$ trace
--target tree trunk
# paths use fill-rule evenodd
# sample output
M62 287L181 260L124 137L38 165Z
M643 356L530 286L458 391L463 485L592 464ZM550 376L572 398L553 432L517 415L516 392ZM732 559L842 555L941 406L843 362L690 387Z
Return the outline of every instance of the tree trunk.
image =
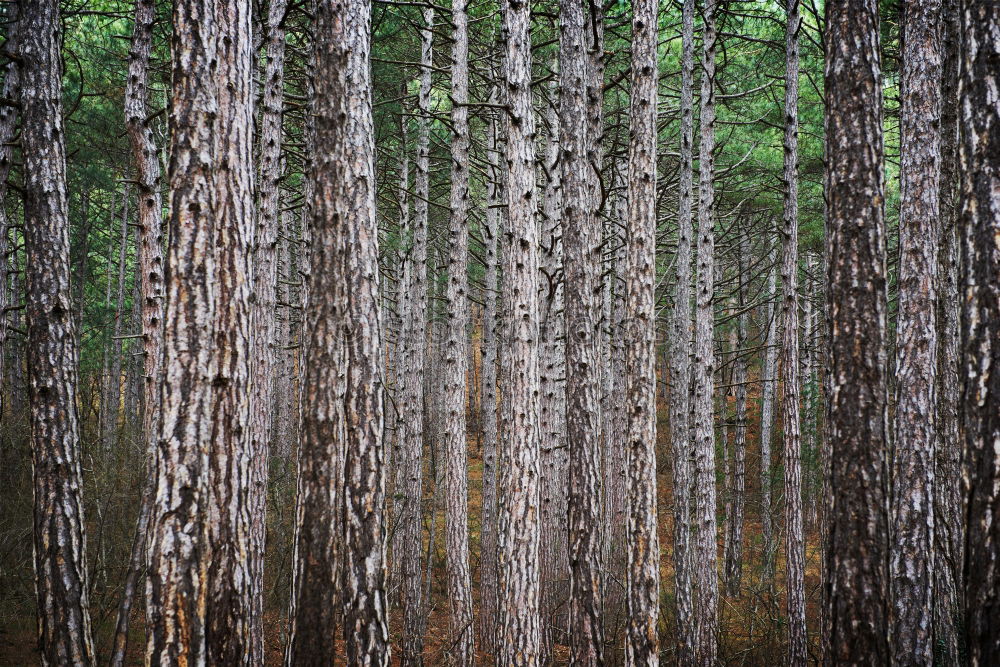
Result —
M12 306L13 293L10 289L9 268L12 251L9 247L9 221L7 215L7 181L13 161L13 144L17 123L17 107L4 105L0 109L0 420L4 419L5 392L17 392L7 381L7 308ZM12 54L19 51L19 1L8 3L4 17L6 47ZM4 68L4 82L0 94L5 99L19 99L19 64L10 58ZM13 452L7 451L9 435L0 432L0 481L7 481L6 475L10 468L9 459L13 458Z
M484 652L488 655L495 655L498 586L497 537L497 486L498 482L496 466L497 442L497 344L498 239L500 234L501 171L498 164L499 158L497 120L495 116L490 119L490 135L487 160L489 165L487 185L487 206L483 236L485 244L485 277L482 352L482 408L483 440L482 509L480 549L480 636Z
M900 173L899 276L896 379L895 450L892 462L890 585L892 604L891 649L896 663L931 665L933 661L934 498L936 336L935 316L939 198L941 67L940 0L925 0L906 4L903 25Z
M475 658L471 579L469 567L468 524L467 397L467 347L469 313L468 290L469 145L468 98L468 20L466 0L454 0L452 7L453 38L452 75L451 211L448 244L450 249L446 292L447 328L444 353L443 412L444 421L442 425L446 463L446 561L451 633L450 646L451 664L465 666L473 664Z
M746 306L747 286L747 267L750 249L746 231L738 228L738 289L736 303L738 310L733 353L732 382L735 401L733 452L728 504L726 516L725 566L727 594L732 597L739 597L743 563L743 542L746 478L747 392L747 357L744 351L747 339L747 319L749 310Z
M287 0L270 0L268 11L259 154L260 168L258 173L259 205L253 251L253 283L254 299L251 313L254 335L251 353L255 363L252 401L254 406L250 416L251 496L250 572L253 601L251 622L253 663L263 664L263 613L264 559L266 528L265 504L268 484L268 468L273 430L276 345L276 294L278 277L279 191L281 172L285 30L283 26Z
M678 662L685 665L692 662L695 643L695 623L692 581L692 526L693 458L691 434L692 330L691 286L693 217L692 212L693 188L693 126L694 20L695 0L684 0L682 13L681 110L681 151L678 193L678 226L674 308L671 319L671 337L673 349L670 366L670 401L669 405L672 461L673 531L673 559L674 563Z
M1000 115L996 103L1000 49L1000 7L996 3L977 0L963 4L962 16L963 54L960 79L960 105L963 128L959 150L962 179L960 222L964 252L963 282L965 295L962 328L965 345L963 396L962 403L966 445L965 470L969 502L965 565L966 640L970 665L994 665L1000 663L1000 608L995 601L1000 584L1000 502L1000 386L1000 346L1000 281L1000 192L997 187L1000 172Z
M422 663L424 616L421 558L422 546L422 516L424 424L425 401L424 382L427 329L427 233L428 223L430 102L434 14L433 8L424 8L421 35L421 70L418 103L418 119L413 230L408 259L409 272L402 292L409 297L402 335L402 361L400 390L402 410L402 420L399 426L402 443L396 478L396 502L400 504L398 512L397 540L403 621L401 661L405 665L418 665Z
M587 45L585 6L578 0L563 0L560 4L560 151L562 155L562 204L565 286L566 437L569 450L569 489L568 508L570 583L570 662L581 665L603 665L602 595L600 559L601 495L601 412L599 399L600 387L600 305L598 288L602 249L600 223L595 210L588 153L591 134L588 130L587 87L592 75Z
M40 661L44 665L95 664L90 621L83 510L77 389L78 352L70 286L70 246L63 119L62 114L59 3L54 0L41 0L22 5L19 27L20 97L22 121L21 144L24 161L24 234L26 257L27 366L28 370L34 500L33 547Z
M248 580L250 481L248 426L251 404L246 398L249 385L250 319L249 249L252 236L251 134L252 128L250 8L247 2L176 3L174 7L172 138L170 172L171 198L168 297L164 343L165 373L161 396L161 418L156 458L157 482L149 556L150 629L147 641L147 659L153 663L196 662L250 664L253 640L250 624L253 591Z
M778 318L776 310L776 278L779 269L775 252L771 250L770 257L773 265L768 275L767 299L767 329L764 357L761 373L760 460L761 517L765 584L770 589L774 577L776 552L774 518L772 500L773 469L771 443L774 426L774 410L777 385Z
M162 362L161 353L164 282L162 212L158 147L149 123L148 75L156 10L155 0L138 0L136 8L125 89L125 124L136 168L137 212L136 276L139 285L143 373L142 392L142 437L145 444L147 473L143 488L133 545L120 602L110 665L120 667L124 662L127 647L130 616L146 546L146 538L154 488L154 462Z
M962 448L955 445L963 440L959 416L961 401L960 359L961 355L961 312L962 298L959 286L959 234L957 220L958 79L961 41L959 29L959 9L957 0L944 0L942 8L942 64L940 208L940 228L937 254L938 270L937 331L938 335L936 405L936 444L934 468L934 578L933 585L935 661L945 664L957 664L959 660L959 635L960 631L965 508L962 487Z
M838 664L888 663L887 541L888 527L885 469L887 452L886 365L886 258L884 211L884 162L878 4L875 0L861 0L851 3L832 2L826 5L826 143L827 261L830 386L827 425L831 450L826 555L827 568L828 660Z
M782 418L784 449L785 538L786 566L786 607L788 618L788 664L793 667L806 665L808 654L804 577L805 555L802 509L799 356L798 285L798 164L799 32L802 28L798 0L788 0L786 30L785 115L783 154L784 160L783 242L781 270L782 286L782 333L781 356L782 380Z
M503 436L500 441L499 516L500 533L499 556L499 612L498 663L506 665L537 665L542 648L539 569L539 443L538 420L539 405L538 332L538 232L535 216L534 130L535 126L530 87L531 71L530 4L506 0L502 3L505 47L506 135L508 225L504 257L505 300L503 311L506 348L502 358L501 386L506 393L502 414Z
M701 137L699 163L699 180L700 202L698 213L697 259L697 283L693 356L693 413L694 497L692 576L694 587L694 613L696 625L695 663L702 665L714 665L717 653L717 608L718 602L715 467L715 447L713 427L713 382L715 367L713 339L714 257L714 128L715 120L714 97L715 61L717 33L715 23L716 0L706 0L703 10L703 75L701 85Z
M657 67L658 3L654 0L640 0L633 5L633 46L630 114L631 124L628 158L628 200L625 314L626 453L628 460L628 555L627 580L629 622L625 658L629 664L653 667L659 664L658 618L660 601L656 474L655 280L656 276L656 182L658 75Z

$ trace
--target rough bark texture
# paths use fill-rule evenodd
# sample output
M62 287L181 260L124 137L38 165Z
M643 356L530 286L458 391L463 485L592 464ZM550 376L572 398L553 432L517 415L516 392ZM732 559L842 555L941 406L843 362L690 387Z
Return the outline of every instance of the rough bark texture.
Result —
M499 444L499 469L505 471L499 480L499 629L497 661L505 666L538 665L542 648L539 573L539 443L538 420L539 405L538 332L538 231L535 218L534 123L530 86L531 74L530 5L522 0L504 0L503 9L505 56L504 86L508 108L506 134L508 224L503 262L505 292L503 313L505 342L500 385L505 393L502 411L503 435Z
M445 299L447 327L444 355L443 429L446 472L446 550L447 588L451 614L449 651L451 664L466 666L474 663L474 634L468 537L468 475L466 417L468 357L466 347L469 312L467 267L469 254L469 146L470 138L468 116L468 18L466 0L454 0L452 7L453 39L452 70L451 211L448 243L449 247L448 274Z
M78 353L70 287L70 248L64 130L62 114L59 3L55 0L42 0L21 5L19 51L20 97L22 120L21 146L24 159L24 233L26 260L27 359L33 482L33 548L40 660L43 665L94 664L94 653L90 623L83 511L78 409L76 400Z
M253 489L251 477L252 444L249 437L254 383L250 376L252 270L251 257L254 229L252 141L254 121L253 107L251 3L247 0L226 1L215 4L216 44L213 84L217 109L212 149L215 160L211 203L214 216L215 289L217 298L210 328L213 362L211 379L212 399L209 464L204 481L210 519L205 539L211 556L207 566L206 658L210 664L250 664L254 659L254 645L258 643L257 657L262 658L262 638L253 638L251 622L254 599L264 593L253 585L250 555L254 497L264 489Z
M933 609L934 535L935 382L937 346L935 317L939 199L941 66L940 0L925 0L905 4L903 27L900 178L901 182L899 237L900 250L896 372L895 451L892 459L890 589L892 602L891 635L893 660L899 664L931 664L933 656Z
M250 609L253 592L249 584L247 555L250 526L249 412L250 286L248 255L253 234L251 155L252 127L250 9L248 2L178 3L174 4L174 99L172 112L171 203L167 322L164 344L165 374L161 395L161 421L156 456L157 490L151 532L149 590L151 602L147 660L153 663L196 662L247 664L251 659Z
M694 20L695 0L684 0L682 14L681 109L681 157L678 198L678 234L675 283L675 300L671 323L671 339L673 346L670 368L670 419L674 525L673 532L673 559L674 563L678 661L686 665L692 660L695 640L695 626L693 594L691 575L691 510L693 473L690 425L691 397L692 310L691 301L693 211L693 126Z
M959 30L958 0L945 0L942 4L942 66L940 208L939 244L937 251L938 273L937 331L938 335L936 411L936 444L934 468L934 578L933 587L935 660L945 664L955 664L959 659L959 648L964 550L965 501L962 490L962 448L955 444L963 441L959 415L961 399L960 361L961 312L962 304L959 283L959 234L957 220L958 81L961 40Z
M266 530L265 502L268 484L268 472L273 426L276 373L278 250L280 208L279 204L281 168L285 35L284 23L287 0L271 0L268 7L259 153L260 166L258 174L259 202L252 258L254 270L252 319L254 335L252 353L254 362L253 405L249 424L251 451L251 501L250 571L253 602L251 622L253 663L263 664L264 638L263 606L264 602L264 557Z
M1000 71L1000 6L993 2L971 1L964 3L962 13L963 56L960 79L960 110L963 130L959 149L962 178L960 221L964 259L963 276L964 304L962 328L965 345L964 356L963 409L966 449L965 471L968 500L965 569L966 638L969 661L974 666L1000 664L1000 604L997 597L1000 586L1000 441L1000 339L1000 217L1000 117L997 94Z
M585 9L581 0L564 0L560 5L560 147L562 155L562 204L565 283L566 433L569 450L569 495L568 506L570 583L570 661L580 665L599 665L603 663L603 641L600 554L601 496L601 413L599 401L600 381L600 305L598 288L601 253L600 223L593 206L594 198L588 186L590 167L587 153L589 140L586 90L591 62L586 51Z
M142 428L149 469L143 490L130 561L124 584L110 663L114 667L123 664L127 647L129 621L145 550L150 511L154 491L152 470L159 413L159 397L164 298L163 224L158 147L150 124L148 77L156 8L154 0L139 0L136 4L125 91L125 124L136 168L137 204L137 232L136 273L139 285L143 374L142 391Z
M13 161L14 137L17 126L17 107L4 105L0 109L0 418L4 416L5 390L9 391L13 388L7 386L7 309L14 293L9 290L10 283L9 268L9 225L7 205L7 181ZM11 53L18 53L19 15L19 2L16 0L8 4L4 15L6 47ZM19 65L13 58L3 68L4 82L0 94L4 99L19 99ZM15 453L7 450L8 443L4 440L0 445L0 470L4 476L10 468L8 457Z
M761 372L760 457L761 526L764 567L764 577L769 587L774 577L776 552L774 518L772 500L773 471L771 441L774 428L774 410L777 387L778 318L776 304L776 279L779 269L775 258L777 254L772 251L771 258L775 263L769 274L766 294L769 301L767 308L767 334L765 340L766 347Z
M715 369L713 338L714 314L713 310L715 273L714 254L714 129L715 119L714 98L715 60L717 33L715 23L716 0L706 0L703 10L704 19L701 94L701 137L699 163L699 181L700 203L698 211L697 256L697 279L692 381L693 385L693 487L694 499L692 569L696 634L694 662L701 665L712 665L716 661L718 604L715 466L715 445L713 423L713 380Z
M306 174L304 192L302 273L303 329L302 374L300 382L300 425L297 464L296 511L288 638L284 658L285 666L333 664L336 655L337 623L341 589L340 568L342 541L340 530L343 489L343 471L344 391L340 370L346 362L339 313L333 310L328 299L314 304L314 296L326 295L320 284L313 285L313 266L327 266L335 249L313 242L315 227L333 215L329 184L334 177L329 168L329 155L316 155L316 147L327 148L335 126L333 100L312 94L306 130ZM330 75L330 60L321 57L319 38L313 44L310 92ZM318 14L314 24L315 36L319 34Z
M727 499L724 553L724 559L727 595L736 598L739 594L743 562L743 537L746 496L747 384L748 365L747 356L743 351L746 347L748 310L746 306L749 252L749 241L745 230L738 230L738 288L736 297L737 323L733 336L731 382L735 399L733 424L734 428L732 466L727 465L726 479L730 480Z
M423 12L423 27L421 31L421 68L418 107L417 147L413 227L403 292L408 297L407 312L404 321L400 395L402 411L399 427L402 444L397 470L395 501L398 505L397 548L401 604L403 611L403 629L401 659L404 665L421 665L425 622L422 595L421 557L422 545L421 507L423 483L424 412L425 408L424 382L427 318L427 230L428 224L430 103L434 10L426 7Z
M787 0L785 93L784 161L783 240L781 269L782 289L782 321L781 362L783 391L781 404L784 451L786 606L788 618L788 665L793 666L805 665L808 657L808 638L806 633L805 570L805 546L802 508L799 334L798 306L798 164L799 34L801 23L798 0Z
M488 151L487 209L482 233L485 246L483 330L482 353L482 445L483 457L480 556L480 637L484 652L489 655L495 654L497 607L497 470L496 465L497 443L497 335L498 243L500 231L501 174L497 146L497 120L495 116L490 119L490 144Z
M827 424L830 452L827 540L826 546L827 660L839 664L888 663L887 537L888 531L886 480L886 261L884 207L884 159L878 10L875 0L826 4L826 103L827 292L829 395Z
M639 0L633 4L632 75L630 113L631 123L628 160L628 201L625 309L626 452L628 463L628 562L627 571L628 627L626 645L627 664L652 667L659 664L658 618L660 601L656 474L655 278L656 223L657 71L658 3L654 0Z
M554 78L550 87L555 101L547 106L544 117L547 128L543 172L545 176L540 222L541 235L540 244L540 420L542 556L542 607L545 650L550 655L558 626L565 628L566 600L569 590L569 574L567 521L568 461L566 432L565 375L565 351L563 294L564 284L563 268L562 187L559 131L561 127L558 100L559 79Z

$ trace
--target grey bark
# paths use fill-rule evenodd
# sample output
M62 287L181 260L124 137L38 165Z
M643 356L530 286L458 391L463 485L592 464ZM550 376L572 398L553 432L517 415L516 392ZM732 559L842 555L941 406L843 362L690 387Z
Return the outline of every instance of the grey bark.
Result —
M266 530L265 502L268 485L268 470L274 419L274 393L276 373L278 250L283 103L285 32L283 25L287 4L286 0L271 0L268 7L266 31L266 50L259 145L258 208L252 257L254 272L252 285L254 297L251 314L254 334L251 352L255 364L252 391L253 409L250 416L251 496L250 572L253 601L251 622L253 662L262 664L264 659L264 623L263 619L264 557Z
M830 449L826 566L827 660L840 664L888 663L888 500L886 490L887 420L886 375L886 256L884 210L884 165L878 3L872 0L849 3L829 3L826 7L826 104L827 294L829 394L827 424Z
M675 591L679 663L688 664L692 661L695 642L695 625L692 574L692 537L693 457L691 434L692 330L692 250L693 218L692 211L693 189L693 126L694 20L695 0L684 0L682 12L681 109L681 159L678 190L678 240L677 244L674 309L671 315L671 339L673 346L670 367L670 402L669 406L671 438L674 527L673 532L673 558L675 574Z
M403 292L409 296L402 335L402 355L400 389L402 412L399 428L402 443L396 478L396 502L400 504L397 529L398 568L401 585L401 604L403 611L403 630L401 660L404 665L421 665L425 622L422 595L421 557L422 545L421 509L423 482L424 411L425 407L424 380L427 320L427 232L428 220L430 101L434 14L433 8L424 8L421 35L421 69L418 102L417 154L415 165L414 220Z
M957 221L957 199L958 85L960 50L959 9L957 0L944 0L942 7L942 64L940 210L939 246L937 251L938 273L937 328L938 338L936 404L936 443L934 469L934 580L933 585L935 661L955 663L959 660L959 642L962 602L962 566L964 558L964 502L962 486L962 449L954 444L964 441L960 423L961 385L960 375L961 297L959 285L959 233Z
M55 0L45 0L21 5L18 50L22 125L21 144L24 161L24 233L26 260L27 359L34 510L33 515L33 556L40 660L43 665L95 664L89 609L85 535L82 502L82 481L77 389L78 352L70 283L70 249L64 129L62 110L59 3Z
M600 363L599 348L601 332L598 291L601 260L601 232L591 185L592 168L588 163L589 142L594 139L588 127L587 87L593 76L587 45L585 6L580 0L564 0L560 5L560 150L562 157L562 200L565 307L566 435L569 452L569 489L568 508L570 583L570 662L581 665L603 665L602 590L600 560L601 498L601 454Z
M779 269L776 259L776 253L772 251L771 256L774 266L769 272L768 279L767 296L769 300L766 313L767 321L766 347L761 372L760 461L761 518L764 567L764 577L769 587L774 577L776 552L774 518L772 499L773 469L772 458L772 436L774 428L774 410L777 385L778 319L776 304L776 279Z
M798 166L799 34L801 23L798 0L788 0L786 30L785 115L783 154L783 172L784 184L781 275L782 283L782 337L780 362L782 370L782 419L784 450L786 609L788 617L788 646L787 661L790 666L806 665L808 655L804 575L805 569L805 544L803 528L801 458L800 382L798 300Z
M505 472L499 479L499 611L498 663L506 665L537 665L542 651L539 567L539 478L538 259L538 230L535 218L534 123L530 86L531 69L530 5L516 0L502 2L504 33L505 90L508 109L505 126L506 144L508 224L503 262L504 287L503 328L505 348L502 358L500 385L505 393L502 412L502 436L499 443L499 469Z
M445 297L447 330L444 348L443 417L446 499L446 551L447 587L451 613L449 651L451 664L466 666L475 663L474 635L468 537L468 443L466 417L468 388L466 343L469 317L468 285L469 229L469 150L470 136L468 116L469 79L468 64L469 46L467 0L453 0L451 17L453 25L452 75L451 212L448 236L448 274Z
M903 24L900 173L901 180L897 336L895 432L891 474L891 512L890 589L892 609L890 634L893 661L899 664L931 664L933 659L934 485L937 332L935 318L937 279L936 249L939 232L939 210L941 66L940 0L923 0L905 5Z
M965 485L968 497L965 566L965 631L969 663L974 666L1000 663L1000 608L996 598L1000 585L1000 452L997 445L1000 439L1000 351L1000 281L1000 190L997 186L1000 175L1000 114L996 102L1000 54L1000 6L993 2L969 1L962 5L961 23L963 42L959 95L962 129L959 151L962 178L959 220L964 259L962 287L964 291L962 321L964 347L962 413L965 431Z
M629 664L653 667L659 664L658 616L660 600L656 473L656 389L655 356L656 307L655 298L656 262L656 181L658 81L657 55L658 31L658 3L654 0L640 0L633 4L633 46L630 114L631 124L628 160L628 202L625 307L626 448L628 465L628 557L627 578L629 618L625 658Z
M497 337L498 241L500 233L501 172L499 167L497 118L490 118L490 144L487 150L488 156L487 206L483 236L485 244L484 293L482 356L482 417L483 441L482 506L480 552L480 635L484 652L489 655L495 654L498 585L497 558L497 487L498 483L496 463L497 447Z
M714 182L715 113L714 104L716 39L715 0L706 0L703 10L704 19L701 94L701 135L699 165L699 182L700 202L698 212L697 251L697 282L693 355L693 469L694 497L692 575L694 594L695 644L694 663L702 665L713 665L717 655L718 603L715 466L715 445L713 427L713 382L715 367L713 340L714 311L713 306L715 273L714 254Z

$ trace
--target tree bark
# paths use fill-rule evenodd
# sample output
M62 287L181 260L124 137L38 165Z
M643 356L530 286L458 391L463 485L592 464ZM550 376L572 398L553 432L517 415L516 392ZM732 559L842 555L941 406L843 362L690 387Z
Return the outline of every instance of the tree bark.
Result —
M713 309L715 272L714 255L714 131L715 117L714 98L716 41L715 0L706 0L703 10L704 21L701 96L701 137L699 163L699 180L700 202L698 213L697 259L697 283L693 356L693 450L694 456L693 477L694 499L692 572L696 626L695 663L702 665L714 665L717 653L717 609L718 601L715 466L715 445L713 427L713 381L715 369L713 338L714 313Z
M501 386L506 393L502 413L503 436L500 441L499 515L500 534L499 555L499 610L498 664L537 666L542 651L539 567L539 477L538 258L538 232L535 216L535 124L530 90L531 76L530 4L521 0L506 0L502 3L505 47L506 139L508 225L503 263L505 287L503 315L506 348L502 357Z
M773 267L769 272L768 279L767 296L769 300L767 308L767 332L765 340L765 350L761 373L760 462L761 516L764 568L764 577L769 588L772 584L775 571L776 546L772 497L773 472L771 441L774 428L774 410L777 387L778 317L776 306L776 279L779 269L777 263L776 254L773 250L770 255Z
M678 226L674 307L671 320L671 338L673 346L670 367L670 418L674 525L673 530L673 559L674 563L678 662L685 665L692 662L695 643L695 624L692 573L692 535L693 457L691 433L692 381L691 355L692 351L692 252L693 218L692 211L693 189L693 122L694 22L695 0L684 0L682 12L681 103L681 159L678 190Z
M962 568L964 557L964 525L965 507L962 486L962 448L955 445L964 439L960 424L961 386L960 370L962 297L959 285L960 244L957 217L958 82L961 43L958 0L944 0L942 7L942 86L941 115L940 228L937 254L938 270L937 330L938 336L936 402L936 443L934 469L934 576L933 587L935 660L945 664L956 664L960 658L959 639L962 610Z
M749 310L746 306L749 255L750 249L746 230L738 229L738 286L736 300L738 311L733 350L732 382L735 401L733 451L729 493L726 515L725 568L727 595L738 598L742 574L744 521L746 498L747 382L747 357L744 351L747 339L747 320Z
M191 662L250 664L253 639L249 623L252 591L248 584L248 561L250 473L248 461L250 302L248 255L252 236L251 132L252 128L250 8L247 2L174 3L172 138L170 172L171 198L164 350L164 379L161 394L161 417L155 462L157 476L147 588L150 601L147 661L155 664Z
M888 663L887 537L888 527L885 469L887 464L886 337L886 257L884 211L884 162L878 7L874 0L835 2L826 5L826 114L827 284L830 386L827 425L831 450L826 553L828 633L826 659L838 664Z
M655 331L656 228L657 84L658 3L654 0L640 0L633 5L632 72L630 113L631 123L628 159L628 202L625 307L626 450L628 459L628 556L627 579L629 619L626 648L626 662L651 667L659 664L658 618L660 601L656 474L656 416Z
M781 278L782 282L782 335L781 354L782 382L782 423L784 439L785 557L786 565L786 609L788 617L788 665L793 666L805 665L808 658L804 575L805 569L805 542L803 528L801 468L800 378L798 302L798 172L799 33L802 24L799 9L799 0L788 0L786 29L785 118L783 153L783 175L784 183Z
M934 486L935 430L935 382L937 343L935 316L939 198L941 69L940 0L925 0L906 4L903 25L900 174L899 304L897 331L895 450L892 462L890 589L892 603L891 642L894 661L901 664L933 663Z
M602 250L600 223L595 209L588 160L589 143L592 138L588 128L587 87L592 75L587 43L585 8L581 0L563 0L560 4L560 151L562 155L562 204L565 287L566 438L569 450L569 489L568 508L570 583L570 662L581 665L603 665L602 589L600 561L601 493L601 454L600 363L599 348L601 332L598 284Z
M251 622L253 662L261 664L264 658L264 629L263 616L264 558L266 531L265 503L268 485L268 470L273 429L276 358L277 313L278 249L283 103L285 40L284 22L287 0L271 0L268 7L266 44L259 152L260 167L258 174L259 202L253 251L253 285L254 299L251 313L254 335L251 353L255 363L250 429L251 457L251 500L250 571L253 602Z
M89 609L77 392L78 353L70 284L70 249L64 129L62 110L59 3L54 0L42 0L21 5L18 47L22 126L21 145L24 158L24 233L26 260L27 359L33 480L33 554L40 660L43 665L95 664Z
M469 46L467 0L453 0L451 17L453 26L452 76L451 209L449 233L448 279L446 288L447 328L444 355L443 429L446 464L446 563L450 609L450 663L456 665L471 666L475 660L473 617L468 537L468 441L466 425L468 357L466 347L469 313L468 292L469 142L468 102L469 92L468 52Z
M427 334L427 244L429 181L430 103L434 15L433 8L424 8L421 35L421 69L418 102L418 118L413 230L407 261L409 271L404 282L403 293L409 296L402 338L401 398L402 418L400 425L402 444L396 479L396 502L400 504L398 512L397 540L403 621L401 660L404 665L422 665L423 636L425 627L421 562L422 542L422 516L424 424L425 401L424 381Z
M487 159L489 166L487 186L487 207L483 232L485 246L483 331L482 350L482 408L483 440L482 507L480 553L480 634L484 652L488 655L495 655L498 586L497 537L497 488L498 482L496 465L497 445L497 337L498 243L501 217L499 206L502 198L501 185L502 174L499 165L497 120L495 116L490 119L490 142Z
M1000 196L1000 115L996 102L1000 56L1000 5L977 0L964 3L962 13L963 54L960 78L960 105L963 126L959 150L962 179L960 223L964 253L963 280L964 304L962 328L964 343L963 419L965 430L965 468L968 503L965 567L965 624L968 655L971 666L1000 663L1000 608L995 599L1000 586L1000 453L996 445L1000 440L1000 349L996 343L1000 338Z

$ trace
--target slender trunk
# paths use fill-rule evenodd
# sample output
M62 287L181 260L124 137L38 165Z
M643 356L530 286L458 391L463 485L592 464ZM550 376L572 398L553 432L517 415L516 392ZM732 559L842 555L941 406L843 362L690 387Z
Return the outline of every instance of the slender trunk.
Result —
M141 0L136 3L136 9L125 90L125 123L136 167L137 207L136 272L140 305L142 352L142 410L141 435L146 453L146 473L130 558L119 607L110 666L119 667L124 663L128 640L128 628L144 555L154 487L154 462L159 400L164 283L162 217L158 147L148 121L148 73L155 17L155 0Z
M450 644L451 664L464 666L473 664L475 659L468 535L467 394L467 333L469 316L468 287L469 142L468 101L468 20L466 0L455 0L452 5L453 41L452 81L451 210L448 244L450 248L446 293L447 327L444 355L443 408L444 421L442 425L446 463L446 564L451 615L450 620L451 639Z
M126 264L128 245L128 230L129 206L128 185L123 186L120 233L119 240L114 317L111 345L111 366L109 380L109 402L107 409L104 447L106 455L117 442L118 428L118 419L121 407L122 381L122 331L124 308Z
M1000 608L995 601L1000 584L1000 523L996 519L1000 510L1000 389L1000 349L995 342L1000 340L1000 225L1000 192L997 187L1000 170L1000 117L996 103L1000 24L1000 4L978 0L964 3L962 13L963 54L960 79L960 105L963 130L959 150L962 179L960 223L964 253L963 284L965 293L962 328L965 343L963 397L962 405L966 447L965 470L968 502L965 568L966 639L970 665L994 665L1000 663Z
M503 311L506 346L501 371L501 385L506 393L502 411L503 435L499 444L500 470L505 471L499 480L499 612L498 663L506 665L537 665L542 648L539 573L539 444L538 421L539 402L538 335L538 232L535 218L534 123L530 86L531 72L530 4L506 0L502 3L505 51L506 135L508 225L504 257L505 301Z
M266 528L265 503L267 494L270 447L273 433L276 327L278 265L279 203L280 192L285 38L284 23L287 0L270 0L268 11L259 154L260 166L258 174L259 206L253 250L253 286L254 298L251 315L254 329L252 353L255 365L250 428L251 458L251 499L250 572L253 603L251 620L253 663L262 664L264 657L264 624L263 613L264 559Z
M886 351L886 252L884 210L884 161L878 6L875 0L826 4L826 115L827 284L830 384L827 425L831 449L826 550L828 646L827 659L836 664L888 663L888 529L886 480L887 448Z
M773 250L770 255L773 265L768 275L767 299L767 329L764 357L761 373L760 462L761 518L765 583L770 588L774 579L776 551L772 494L773 472L771 442L774 428L774 410L777 385L778 319L776 310L776 278L779 269L776 258L776 254Z
M21 145L24 158L24 231L26 258L27 366L28 370L34 500L33 545L39 648L42 665L94 664L94 653L90 621L82 493L77 386L78 352L70 286L70 247L64 133L61 98L60 31L59 4L56 0L42 0L21 6L19 50L20 98L22 121Z
M653 667L659 664L658 622L660 597L656 473L655 279L656 223L657 83L658 3L654 0L640 0L633 5L633 46L630 114L631 126L628 156L628 201L625 309L626 450L628 465L628 555L627 578L629 622L625 658L629 664Z
M434 13L433 8L424 8L421 35L421 71L418 101L418 118L413 231L409 254L409 279L403 290L413 302L408 305L409 315L404 323L401 377L402 420L399 426L403 443L397 471L396 499L399 504L399 523L397 527L403 625L401 660L404 665L418 665L422 663L424 616L421 558L422 544L422 518L424 418L425 405L424 382L427 331L427 236L428 220L430 103Z
M715 367L713 340L714 254L714 170L715 124L714 91L716 42L715 0L706 0L703 10L703 76L701 84L701 131L699 180L700 202L698 213L697 259L697 283L693 356L693 412L694 494L692 576L694 587L694 612L696 623L695 664L714 665L717 653L717 608L718 604L715 467L715 446L713 428L713 382Z
M499 167L497 120L495 116L490 119L490 145L488 151L487 207L483 232L485 247L485 279L482 352L482 396L483 452L480 587L480 637L484 652L488 655L495 655L497 607L497 472L496 465L497 443L497 342L498 239L500 234L501 171Z
M747 402L747 357L744 351L746 345L748 309L745 304L747 287L747 264L750 250L747 235L741 229L739 233L738 250L739 254L738 263L737 324L732 352L733 356L732 382L735 400L733 451L729 492L728 505L726 516L725 566L727 595L734 597L739 595L743 561L743 537L745 506L746 468Z
M692 271L693 127L694 18L695 0L684 0L682 14L681 109L681 158L678 199L678 227L674 308L671 319L671 338L673 345L671 364L670 419L674 525L673 534L673 556L675 575L675 591L679 664L692 663L695 643L695 625L692 577L691 511L693 474L690 428L691 403L692 301L691 283Z
M935 319L939 198L941 69L940 0L925 0L905 5L901 111L899 314L897 324L895 451L892 460L890 587L893 613L891 631L893 660L900 664L933 664L933 615L934 529L935 385L937 342Z
M603 638L600 555L601 497L601 454L600 365L599 348L601 332L598 291L601 256L601 233L589 176L588 145L587 85L592 77L590 59L586 50L587 40L584 4L576 0L564 0L560 5L560 149L562 156L562 204L565 285L566 438L569 449L569 490L568 507L570 582L570 662L581 665L603 665Z
M782 285L782 334L781 357L782 379L782 418L784 445L785 542L786 560L786 607L788 618L788 664L793 667L805 666L808 655L804 578L805 558L802 509L799 358L798 283L798 120L799 34L801 23L798 0L787 0L786 46L784 156L783 244L781 269Z

